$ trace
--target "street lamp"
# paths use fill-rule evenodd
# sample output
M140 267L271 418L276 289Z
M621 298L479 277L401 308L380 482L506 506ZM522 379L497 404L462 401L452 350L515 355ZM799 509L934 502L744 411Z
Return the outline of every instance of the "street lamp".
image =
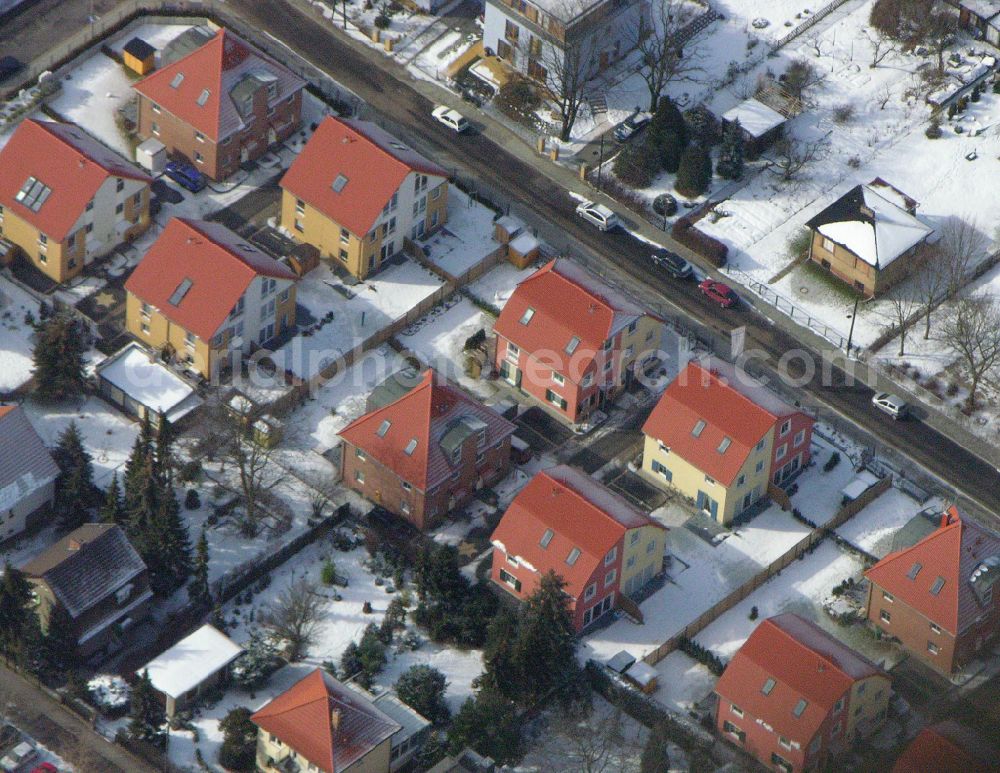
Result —
M857 314L858 305L860 300L860 295L857 295L855 301L853 311L851 314L847 315L851 320L848 340L847 345L847 355L850 356L854 327Z
M604 156L604 134L602 133L600 137L600 149L598 171L597 188L601 191L602 181L603 166Z

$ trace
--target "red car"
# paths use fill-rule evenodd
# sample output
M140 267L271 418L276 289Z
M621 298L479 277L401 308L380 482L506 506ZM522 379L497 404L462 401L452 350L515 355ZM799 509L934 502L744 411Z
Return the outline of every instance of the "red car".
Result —
M739 298L731 288L720 282L710 279L705 279L699 284L699 288L704 295L709 299L717 303L724 308L730 308L734 306L739 302Z
M33 769L30 773L59 773L57 768L51 763L47 762L43 762L43 763Z

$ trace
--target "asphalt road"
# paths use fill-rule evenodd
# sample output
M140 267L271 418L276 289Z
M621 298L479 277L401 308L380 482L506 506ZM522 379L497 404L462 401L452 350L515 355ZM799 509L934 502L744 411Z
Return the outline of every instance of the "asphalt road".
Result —
M285 0L233 0L242 17L266 27L274 35L356 93L377 112L390 117L419 137L426 150L546 218L550 223L593 252L618 265L635 280L662 293L670 302L727 341L732 328L746 326L746 346L766 353L768 366L774 368L786 352L801 351L812 363L793 360L788 370L796 377L811 370L813 375L800 386L808 395L865 428L875 438L898 449L993 512L1000 515L1000 472L918 419L898 422L874 411L870 403L873 391L861 382L849 385L842 370L827 368L830 378L825 381L818 354L749 309L724 310L706 300L694 284L670 281L651 265L648 246L625 232L602 234L575 217L573 202L561 188L534 167L507 152L481 133L455 134L430 118L432 103L391 70L397 66L347 40ZM677 252L688 253L678 245L673 245Z

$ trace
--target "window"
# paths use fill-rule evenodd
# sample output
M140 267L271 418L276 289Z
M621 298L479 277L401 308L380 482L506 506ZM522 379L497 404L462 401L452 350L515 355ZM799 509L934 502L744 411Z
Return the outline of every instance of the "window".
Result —
M759 460L756 464L755 469L755 473L759 473L763 470L764 462Z
M890 613L886 610L880 610L880 619L883 621L888 623L891 622L891 617Z
M883 591L882 593L883 599L884 599L890 603L894 601L894 596L891 594L887 592Z
M581 550L577 547L573 547L566 559L566 565L573 566L579 558L581 554Z
M605 567L613 563L617 557L617 545L609 551L605 557L604 561Z
M706 474L704 477L706 483L710 485L715 485L716 483L715 479L710 476Z
M410 491L412 490L412 486L409 482L405 481L402 481L402 489L405 491Z
M922 568L922 564L918 562L912 565L907 575L910 580L915 580Z
M340 237L340 241L345 244L349 243L350 239L350 232L345 228L341 228Z
M636 556L632 554L628 559L626 563L627 568L632 568L635 564L636 560Z
M546 389L546 400L551 404L565 411L568 405L567 401L550 389Z
M779 436L783 437L788 434L791 428L791 420L786 420L781 426Z
M245 304L245 297L241 296L238 300L229 314L230 319L237 316L243 312Z
M195 133L195 137L196 141L204 143L203 142L205 141L205 137L201 132L197 131Z
M605 587L612 584L615 580L617 576L617 570L612 568L606 575L604 581L604 585Z
M745 474L742 474L738 477L737 482L737 487L742 487L745 483Z
M415 179L415 192L419 193L427 188L428 179L427 175L418 174Z
M648 554L653 552L655 548L656 544L656 540L649 540L651 541L647 544L646 553Z
M150 326L147 321L142 321L141 323L141 327L142 333L149 335L150 331Z
M528 307L524 312L519 320L521 325L526 325L530 322L533 317L535 313L535 309Z
M721 454L725 453L731 445L732 441L731 437L726 436L722 440L716 450Z
M508 341L506 352L508 358L516 359L519 354L519 347L512 343Z
M566 353L571 355L575 352L577 348L580 343L580 339L576 336L573 336L566 345L565 350Z
M767 679L762 687L761 692L765 695L769 695L772 691L776 685L776 679L768 677Z
M605 363L603 369L605 373L609 371L613 368L614 362L612 359L608 359Z
M159 127L157 121L156 123L155 121L151 123L151 133L158 136L160 133Z
M150 304L143 302L141 304L141 312L142 316L148 319L151 314L152 308Z
M261 282L260 288L261 290L260 296L263 298L273 292L276 286L276 279L272 277L264 277Z
M745 737L745 733L732 723L727 720L723 723L723 728L725 732L733 736L742 743Z
M835 247L833 241L828 238L823 237L822 244L823 249L827 251L832 253Z
M692 430L692 436L699 438L706 426L706 421L699 419L694 426Z
M124 204L119 202L116 206L115 211L116 214L122 214L124 210Z
M586 601L592 599L596 593L597 586L596 583L591 583L586 589L584 595L584 600Z
M798 447L804 442L805 434L805 430L799 430L794 437L793 446Z
M933 595L938 595L942 589L945 583L944 578L938 576L931 587L929 592Z
M202 154L196 150L195 155L195 161L200 164L204 164L204 158Z
M834 714L836 714L843 710L844 706L844 699L842 698L836 702L834 709Z
M391 421L387 420L383 420L380 425L376 433L380 437L384 438L386 434L391 426Z
M356 458L361 461L365 461L367 457L361 448L356 448L355 451Z
M831 729L831 737L835 738L835 737L839 736L842 730L842 721L837 721ZM861 707L859 705L858 709L859 711ZM855 714L859 713L856 710Z
M939 626L934 623L930 623L930 628L932 632L936 634L940 634L942 630Z
M194 348L196 340L195 336L192 332L188 331L185 334L185 343L188 348Z
M731 704L731 709L732 713L739 717L743 717L744 713L742 709L735 704Z
M927 643L927 649L930 653L935 655L939 653L940 647L933 642L929 641Z
M475 463L478 468L483 465L486 457L485 452L479 452L476 457L476 461Z
M365 479L364 472L360 470L356 470L355 475L355 480L359 483L364 483Z
M296 203L296 213L303 216L305 209L305 204L303 200L297 198Z
M765 446L766 442L766 439L761 439L757 444L755 450L759 452L763 450Z
M520 592L521 588L521 583L515 576L503 569L500 569L499 575L502 582L515 590L515 592Z
M801 717L808 705L808 702L804 699L800 698L793 709L792 712L795 717Z
M593 373L588 373L581 382L581 387L588 387L592 385L593 381Z
M779 745L786 749L791 749L791 741L785 737L779 736Z
M552 379L556 384L561 386L565 384L565 380L563 376L556 372L552 372Z
M546 548L549 544L554 535L553 530L549 528L545 530L540 541L541 547Z
M343 249L339 249L339 259L343 262L347 262L349 258L349 254L347 250Z
M640 533L638 530L634 530L630 537L630 545L633 545L637 543L640 537Z
M294 221L294 227L296 231L300 232L304 232L304 227L301 221L297 217Z

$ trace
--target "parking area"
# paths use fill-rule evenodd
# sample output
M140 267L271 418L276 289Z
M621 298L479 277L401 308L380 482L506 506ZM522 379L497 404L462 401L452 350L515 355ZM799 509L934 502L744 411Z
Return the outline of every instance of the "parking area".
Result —
M518 417L516 421L519 427L518 435L527 442L535 453L540 454L549 453L563 446L573 435L572 430L539 407L534 406L529 408Z
M612 478L605 482L608 487L620 494L637 506L647 511L652 511L662 506L667 500L667 493L647 482L637 474L629 470L625 469Z

